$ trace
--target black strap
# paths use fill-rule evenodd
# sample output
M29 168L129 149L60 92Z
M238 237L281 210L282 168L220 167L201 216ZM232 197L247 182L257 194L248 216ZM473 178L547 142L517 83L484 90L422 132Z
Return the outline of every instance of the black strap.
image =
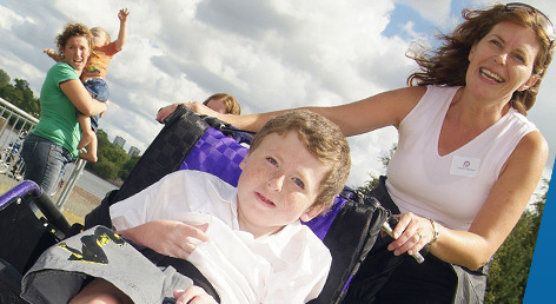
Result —
M347 192L343 192L342 196L348 199L337 215L323 241L330 251L332 255L333 262L326 282L322 292L318 297L310 302L311 304L322 303L340 303L346 292L346 286L350 281L352 277L358 270L362 262L370 251L378 237L382 225L387 218L389 213L386 209L382 208L376 199L369 197L363 197L357 193L348 189Z
M385 176L380 176L377 184L370 192L369 196L376 198L381 204L385 208L389 210L394 214L399 214L400 212L398 208L392 199L388 192L385 184L387 177Z
M85 228L89 228L97 225L104 225L110 227L109 206L116 202L120 201L133 195L153 184L166 175L177 170L201 136L205 133L209 126L200 116L192 112L181 104L165 121L165 126L156 137L133 168L120 189L109 193L97 207L85 217Z

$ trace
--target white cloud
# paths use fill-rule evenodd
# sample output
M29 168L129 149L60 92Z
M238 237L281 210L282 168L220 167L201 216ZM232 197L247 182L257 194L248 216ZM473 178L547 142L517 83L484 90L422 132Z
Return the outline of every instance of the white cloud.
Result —
M46 1L34 0L27 1L9 0L0 9L0 32L3 42L0 46L0 67L14 77L27 79L37 94L52 61L42 53L42 49L54 46L54 37L68 21L79 21L90 26L100 25L107 29L115 40L118 30L117 11L123 7L129 7L128 38L123 51L114 57L107 76L112 95L110 109L99 122L112 138L117 135L127 138L126 150L132 144L144 151L161 127L153 119L158 108L176 101L201 101L214 92L227 92L238 98L245 113L259 112L305 105L333 105L361 99L385 90L401 87L415 64L404 55L408 47L407 34L385 37L382 33L387 26L396 3L403 3L418 11L423 18L439 25L450 24L456 15L450 12L451 1L435 0L414 2L409 0L379 1L354 0L347 3L334 0L323 0L318 2L277 0L257 2L242 0L148 1L98 0L93 2L65 0ZM350 138L354 166L348 183L354 186L361 185L372 173L381 172L380 155L388 150L397 137L394 128ZM556 138L550 139L553 127L550 114L555 109L545 110L556 89L546 85L542 89L538 104L531 116L550 141L556 144ZM412 26L423 20L407 20L404 30L413 38L426 39ZM551 72L544 83L554 83L555 72ZM554 12L554 8L546 2L548 9Z
M23 22L24 18L18 15L18 14L11 10L5 7L0 5L0 28L8 30L10 30L14 24L19 24Z

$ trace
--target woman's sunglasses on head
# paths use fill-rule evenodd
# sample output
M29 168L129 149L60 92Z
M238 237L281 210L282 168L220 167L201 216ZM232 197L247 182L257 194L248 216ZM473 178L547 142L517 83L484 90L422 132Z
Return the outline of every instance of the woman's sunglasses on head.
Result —
M518 2L513 2L505 4L505 9L509 10L522 9L526 10L530 14L534 14L537 16L536 20L550 40L551 46L555 39L556 39L556 35L554 31L553 25L549 18L543 12L532 6L524 3Z

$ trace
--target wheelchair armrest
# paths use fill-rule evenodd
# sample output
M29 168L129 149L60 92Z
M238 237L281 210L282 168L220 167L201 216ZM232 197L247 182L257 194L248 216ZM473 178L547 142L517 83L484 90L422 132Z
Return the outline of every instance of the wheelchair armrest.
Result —
M30 180L24 180L24 181L15 186L0 197L0 211L15 201L19 200L23 197L27 195L31 196L32 200L52 225L64 233L70 232L71 227L61 212L56 207L48 195L42 191L40 187L34 182Z

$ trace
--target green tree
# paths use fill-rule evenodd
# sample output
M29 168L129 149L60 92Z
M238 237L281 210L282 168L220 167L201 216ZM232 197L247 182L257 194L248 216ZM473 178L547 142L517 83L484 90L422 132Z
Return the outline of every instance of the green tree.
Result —
M38 118L40 114L40 107L39 100L35 98L33 93L27 81L22 79L15 79L14 81L15 85L10 84L10 78L4 70L0 70L0 96L14 105L19 108L25 111L31 115ZM13 120L9 122L12 124Z
M109 147L102 151L103 156L110 161L114 163L123 165L130 157L123 148L112 145L113 146Z
M15 88L13 85L9 84L5 85L7 86L2 87L1 92L1 94L3 98L16 106L20 106L19 105L23 99L23 93Z
M108 134L102 129L98 129L96 134L97 136L98 147L101 148L101 147L104 148L111 145L111 144L108 138Z
M114 183L119 184L128 176L131 169L137 162L140 156L135 156L133 157L129 156L123 148L116 146L109 141L107 133L101 129L97 130L98 149L98 163L88 163L86 168L103 178L109 180Z
M487 292L485 296L485 304L504 303L522 303L524 295L534 251L535 244L539 229L546 198L546 191L530 208L525 210L520 219L509 235L494 256L490 266L487 285ZM544 180L546 190L548 181Z
M34 96L29 84L26 80L20 79L15 79L15 86L16 90L21 91L23 100L25 100L32 99Z
M93 167L93 171L98 175L106 179L113 179L117 178L117 176L119 169L116 164L104 158L102 159L98 158L100 159L91 167Z
M123 164L123 165L118 174L118 175L121 180L125 180L128 176L131 170L136 164L140 158L140 156L139 155L135 155L131 157Z
M4 70L0 69L0 89L4 87L9 84L10 80L11 80L10 77Z
M22 96L21 102L18 106L18 107L27 111L27 112L31 112L34 108L34 104L38 104L37 100L34 97L34 95L27 81L22 79L15 79L15 86L16 90L20 91Z

